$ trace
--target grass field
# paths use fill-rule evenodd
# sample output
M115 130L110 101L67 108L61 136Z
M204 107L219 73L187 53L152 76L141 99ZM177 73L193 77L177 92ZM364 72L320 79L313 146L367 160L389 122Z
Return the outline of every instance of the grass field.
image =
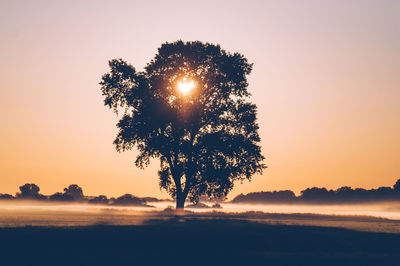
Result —
M77 214L63 215L65 221L69 221L70 225L56 224L57 219L46 221L46 227L34 223L30 226L23 225L0 228L0 239L1 265L392 265L400 265L400 246L399 221L369 217L327 216L304 214L285 214L249 213L235 214L213 213L189 213L183 216L174 216L167 212L155 212L146 214L124 215L120 213L102 214L103 220L93 214L90 218ZM98 221L90 225L77 225L79 221ZM44 219L45 214L37 213L37 221ZM30 214L26 216L35 219L34 215ZM23 216L12 216L20 220ZM52 221L56 226L48 226Z

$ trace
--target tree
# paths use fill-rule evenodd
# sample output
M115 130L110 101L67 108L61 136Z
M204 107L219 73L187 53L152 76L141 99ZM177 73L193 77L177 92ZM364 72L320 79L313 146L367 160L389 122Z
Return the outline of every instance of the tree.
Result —
M73 198L69 195L64 194L66 193L57 192L49 196L49 200L54 201L73 201Z
M393 186L394 191L397 193L399 193L400 191L400 180L399 178Z
M70 184L68 188L64 188L64 195L71 198L72 200L79 201L83 199L84 199L84 197L83 193L82 188L75 184L72 184L71 186Z
M260 140L256 118L256 106L248 101L250 94L247 90L247 76L252 71L252 66L243 55L236 53L232 54L223 50L220 46L198 41L190 42L177 41L162 44L153 60L140 72L120 58L109 61L111 71L102 76L101 91L105 97L104 104L118 113L122 109L124 113L117 125L119 131L114 143L118 151L125 151L136 147L139 152L135 162L138 167L143 168L149 164L151 158L160 158L159 176L160 180L160 188L164 188L175 199L177 208L183 208L187 197L194 202L198 201L199 196L219 197L224 196L232 189L235 180L250 180L253 174L261 173L265 167L259 144Z
M114 200L113 204L116 205L127 205L140 206L147 205L144 203L146 202L141 199L137 197L130 194L125 194L121 196Z
M108 198L106 198L108 197L104 195L100 195L98 196L93 198L88 201L89 203L98 204L108 204L109 202Z
M14 197L12 195L8 194L4 194L0 193L0 199L14 199Z
M308 202L329 202L335 199L335 192L332 190L328 190L325 188L311 187L313 188L308 188L302 191L301 192L300 198L305 201Z
M20 193L17 193L16 196L17 198L32 199L44 199L47 197L39 193L40 189L36 184L28 184L28 183L19 187L20 191Z

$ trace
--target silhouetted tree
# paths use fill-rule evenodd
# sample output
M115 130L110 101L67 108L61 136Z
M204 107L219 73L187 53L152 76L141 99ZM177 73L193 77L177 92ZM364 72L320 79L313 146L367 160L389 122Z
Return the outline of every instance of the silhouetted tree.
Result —
M26 199L46 199L46 196L39 194L40 188L35 184L28 184L28 183L24 185L19 187L20 191L20 193L17 193L16 196L17 198Z
M99 195L99 196L93 198L88 201L89 203L98 204L108 204L109 201L108 200L107 196L103 195Z
M394 185L393 188L396 193L400 193L400 179L398 179Z
M301 192L300 198L305 201L314 202L328 202L334 200L335 194L336 193L332 190L328 190L325 188L312 187L314 188L308 188L302 191Z
M293 191L287 190L283 191L263 192L255 192L249 193L245 195L241 194L235 197L232 201L232 203L289 203L296 202L297 198Z
M66 195L65 193L64 193L59 192L55 193L49 196L49 200L54 201L73 201L73 199L70 195Z
M110 60L109 64L111 71L102 77L101 85L106 105L118 113L118 108L124 108L125 112L117 125L119 131L114 142L118 151L124 151L136 147L139 151L135 164L142 169L149 164L150 158L159 158L161 164L159 172L160 187L166 189L176 200L176 208L183 208L187 196L196 203L202 194L218 197L225 196L233 187L234 180L250 179L253 174L262 172L263 168L259 134L256 119L256 106L248 101L250 95L247 89L248 84L246 76L251 72L252 66L243 55L236 53L232 54L223 50L220 46L207 43L178 41L173 43L163 43L154 59L146 66L144 71L139 72L121 59ZM178 90L180 82L185 80L192 82L193 90L184 92Z
M84 199L84 197L83 193L82 188L75 184L73 184L68 187L69 188L64 188L64 192L65 196L70 197L75 201L79 201Z
M116 205L132 205L141 206L145 205L145 201L141 199L130 194L125 194L121 196L114 200L113 204Z
M14 197L12 195L8 194L1 194L0 192L0 199L14 199Z
M58 201L81 201L85 199L84 195L83 194L82 188L75 184L73 184L66 188L64 188L64 193L58 192L50 196L49 195L49 200Z

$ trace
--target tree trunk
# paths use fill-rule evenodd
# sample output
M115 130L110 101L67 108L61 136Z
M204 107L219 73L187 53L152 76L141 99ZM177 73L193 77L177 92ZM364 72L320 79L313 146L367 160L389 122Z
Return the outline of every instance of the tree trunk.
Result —
M182 192L178 192L177 194L176 201L176 209L181 209L183 210L184 208L184 203L185 205L186 196L185 198Z

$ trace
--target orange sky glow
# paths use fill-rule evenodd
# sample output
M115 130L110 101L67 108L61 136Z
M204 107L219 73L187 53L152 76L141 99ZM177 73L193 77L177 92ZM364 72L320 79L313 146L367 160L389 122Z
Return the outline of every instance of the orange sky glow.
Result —
M43 194L52 194L75 182L82 187L86 195L100 195L116 196L126 193L142 196L168 197L167 193L159 189L157 173L159 162L155 159L145 171L134 167L135 151L118 153L113 146L118 118L104 105L99 83L102 75L109 70L107 61L114 58L122 58L140 70L151 60L162 43L181 39L185 41L196 40L220 44L224 50L243 53L255 65L248 81L253 103L257 104L262 150L267 168L262 175L254 176L251 182L238 183L229 196L256 191L292 189L296 194L306 187L318 186L336 189L344 185L368 188L393 185L400 175L400 1L206 1L1 1L0 6L0 193L15 193L23 183L34 183L39 185Z

